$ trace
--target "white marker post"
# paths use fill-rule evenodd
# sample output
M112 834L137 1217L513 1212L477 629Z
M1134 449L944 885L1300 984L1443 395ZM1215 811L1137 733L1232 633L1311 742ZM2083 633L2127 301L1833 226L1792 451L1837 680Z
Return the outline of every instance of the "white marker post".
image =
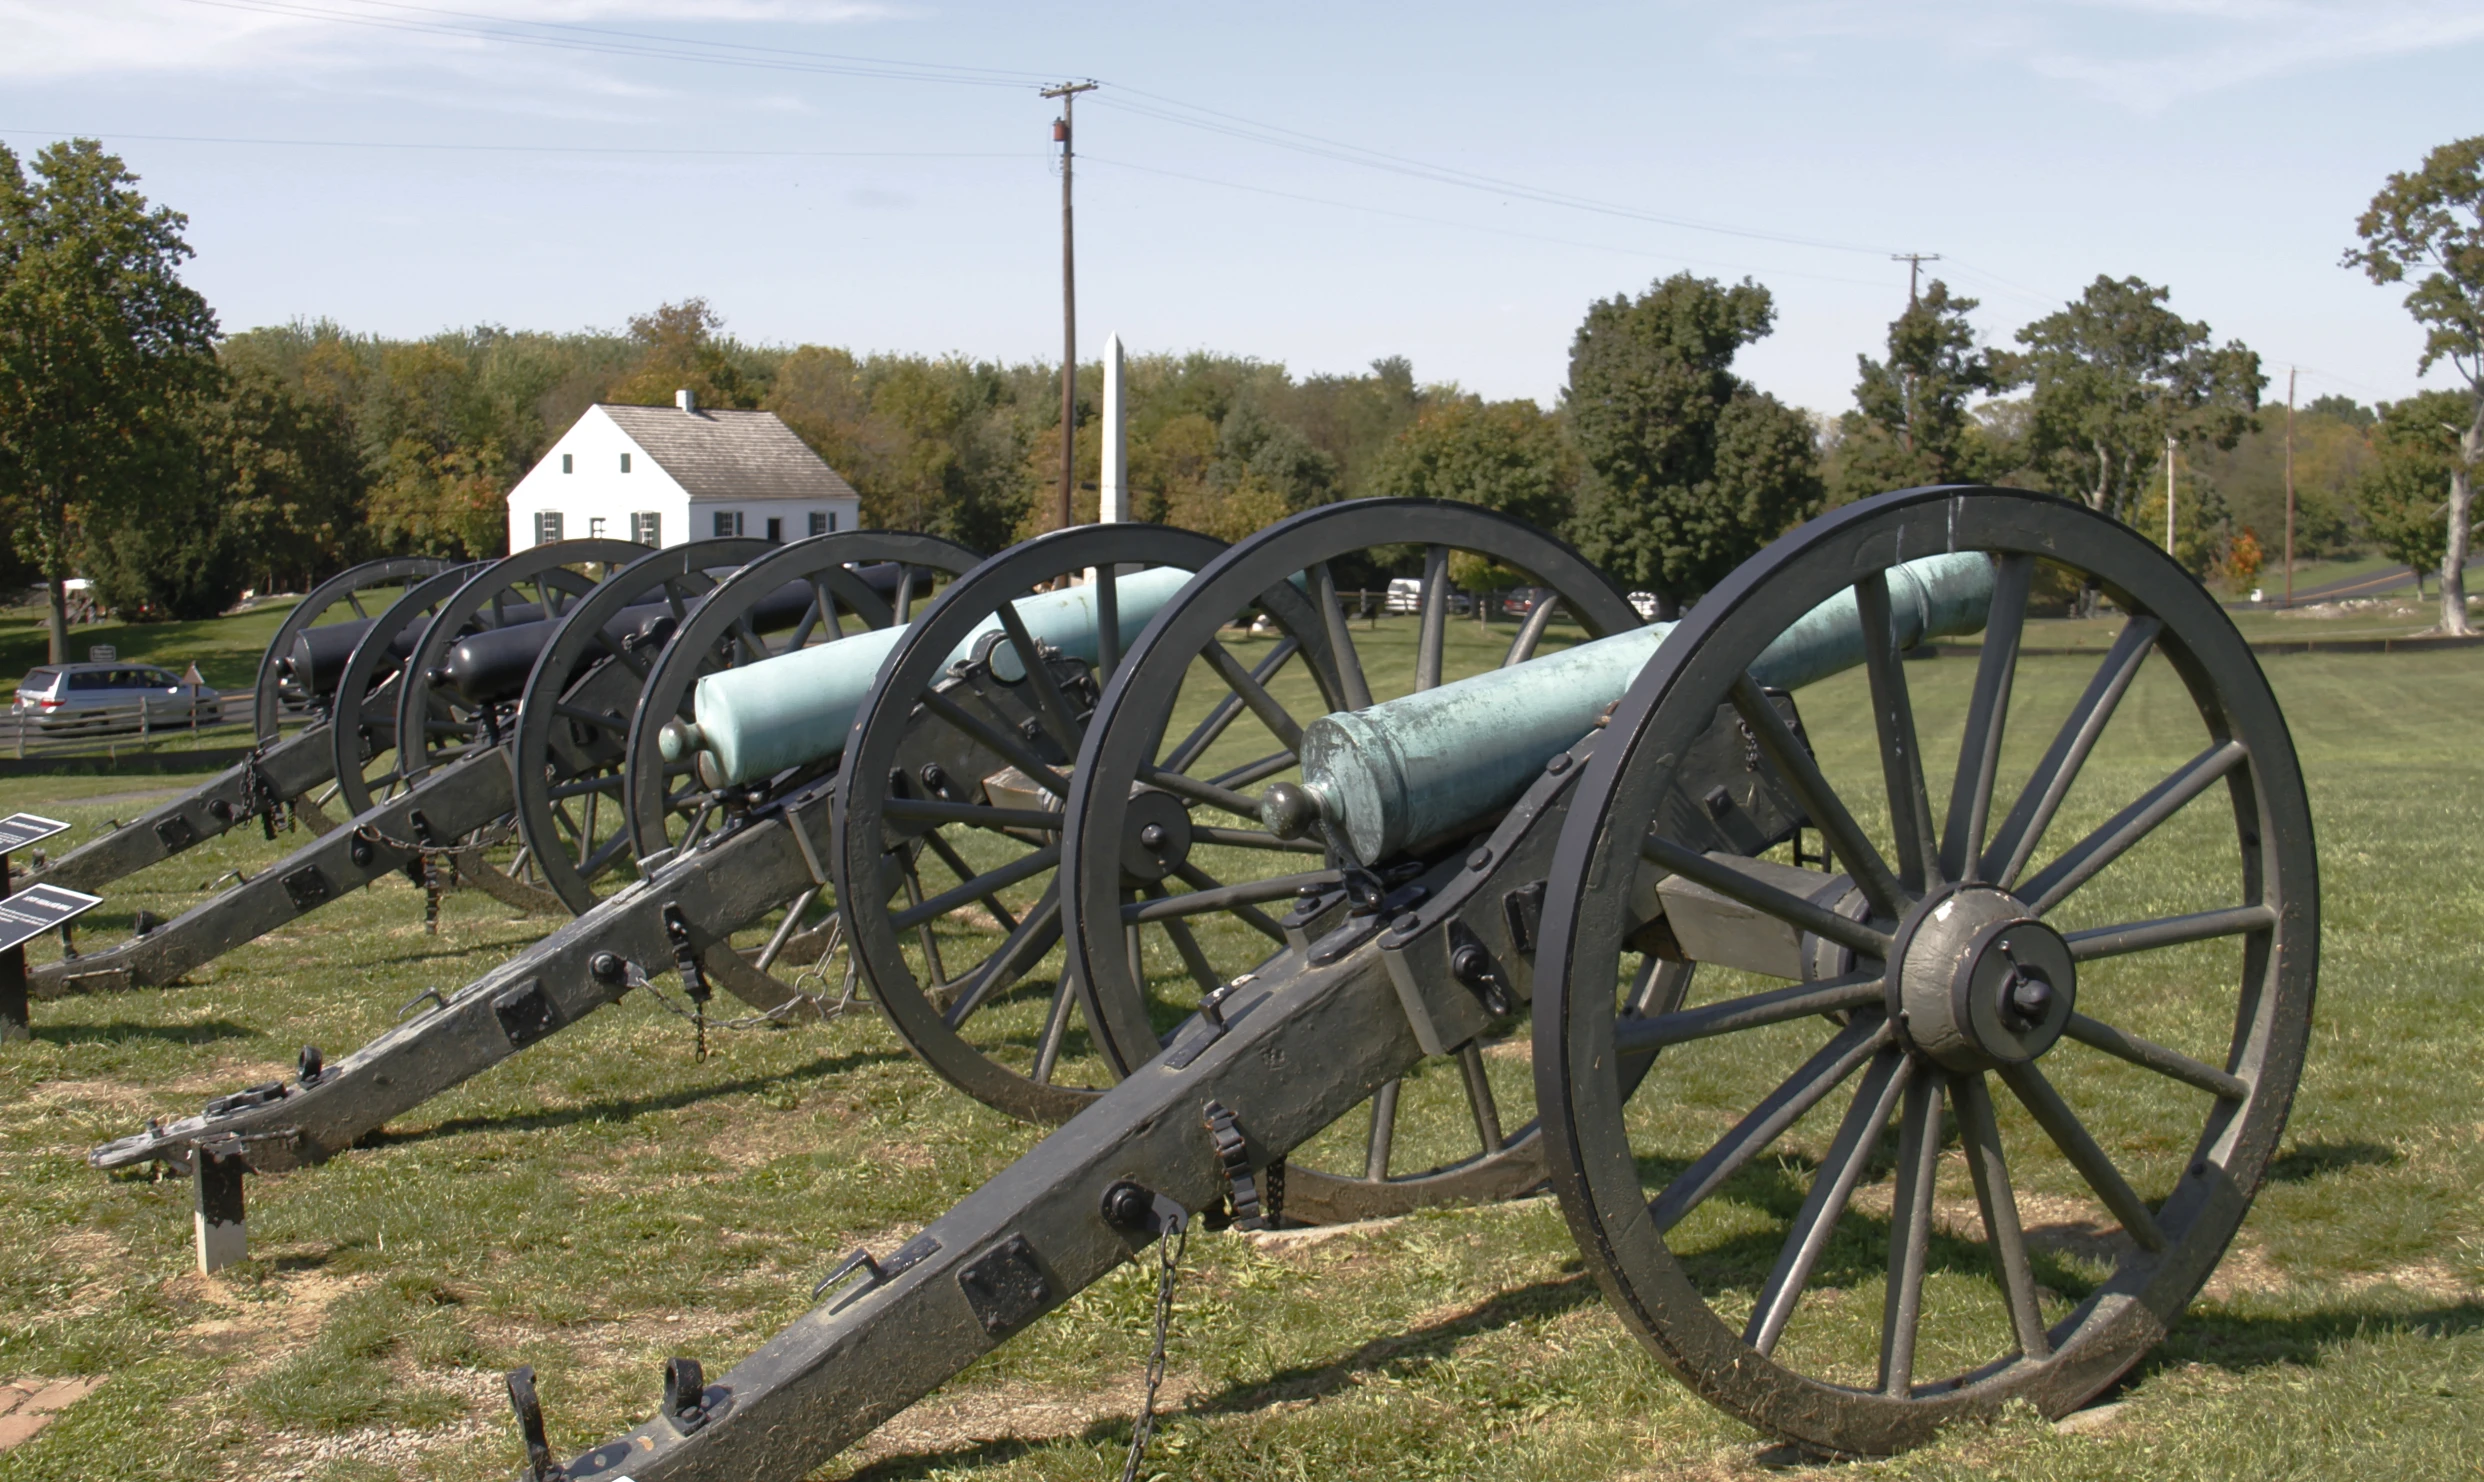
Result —
M1130 518L1128 494L1124 388L1124 349L1117 333L1109 337L1103 360L1103 412L1100 480L1099 523L1127 522Z

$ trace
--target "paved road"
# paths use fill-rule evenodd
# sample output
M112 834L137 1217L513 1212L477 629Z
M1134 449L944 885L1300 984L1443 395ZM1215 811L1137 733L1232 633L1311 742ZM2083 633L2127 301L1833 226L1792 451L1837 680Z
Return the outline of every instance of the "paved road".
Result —
M2364 576L2340 579L2309 586L2298 585L2292 599L2295 606L2339 599L2385 595L2415 585L2412 568L2398 567ZM2234 606L2282 607L2286 605L2278 596L2283 578L2282 572L2276 573L2276 582L2271 582L2264 570L2261 589L2270 593L2269 600L2260 604L2239 603ZM2471 557L2465 569L2470 575L2484 571L2484 551ZM2426 577L2438 575L2427 569Z

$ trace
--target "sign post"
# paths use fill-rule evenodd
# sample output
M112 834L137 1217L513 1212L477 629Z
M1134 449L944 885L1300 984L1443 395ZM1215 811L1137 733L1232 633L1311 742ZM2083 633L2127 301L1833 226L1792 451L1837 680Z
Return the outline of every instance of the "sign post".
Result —
M9 854L67 830L67 823L21 812L0 820L0 1043L31 1040L30 1011L23 943L100 903L100 898L48 885L38 885L12 900L9 893Z

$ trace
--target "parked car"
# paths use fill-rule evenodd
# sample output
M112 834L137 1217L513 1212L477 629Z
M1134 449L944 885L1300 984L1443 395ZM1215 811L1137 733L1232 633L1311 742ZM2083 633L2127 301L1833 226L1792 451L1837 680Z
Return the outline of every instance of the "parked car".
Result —
M17 688L12 710L21 724L32 719L41 730L139 729L141 703L148 726L171 726L213 721L221 715L221 694L210 686L186 683L183 678L157 666L121 663L74 663L39 667L28 672Z
M1553 595L1550 589L1536 586L1528 586L1509 589L1499 595L1499 609L1505 616L1523 617L1531 613L1537 604Z
M1384 611L1391 614L1414 613L1420 611L1422 583L1418 578L1395 578L1390 581L1385 595ZM1473 598L1453 589L1447 597L1447 610L1453 614L1464 615L1473 611Z

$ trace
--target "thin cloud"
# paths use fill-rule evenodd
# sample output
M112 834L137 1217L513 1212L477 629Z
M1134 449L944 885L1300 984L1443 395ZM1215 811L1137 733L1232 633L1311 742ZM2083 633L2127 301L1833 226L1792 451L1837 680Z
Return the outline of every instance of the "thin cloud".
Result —
M2136 112L2153 112L2186 99L2283 76L2484 41L2484 10L2469 0L2047 0L2001 5L1965 0L1921 0L1909 5L1877 0L1782 0L1747 13L1736 39L1807 60L1828 54L1827 43L1861 38L1900 41L1978 65L2007 65L2074 86Z

